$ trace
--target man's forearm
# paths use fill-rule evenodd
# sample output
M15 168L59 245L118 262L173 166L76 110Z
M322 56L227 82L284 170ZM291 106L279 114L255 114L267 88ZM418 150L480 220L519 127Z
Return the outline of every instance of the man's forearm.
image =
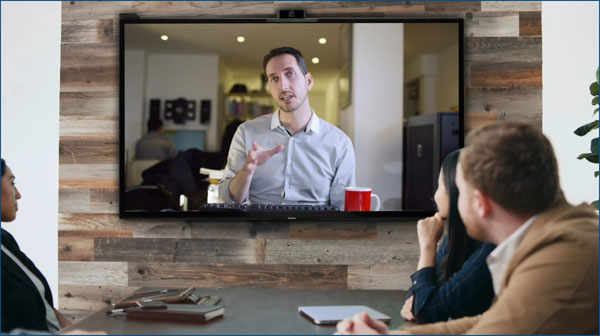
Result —
M242 202L247 198L252 178L252 176L247 174L242 168L231 180L229 186L229 191L232 198L234 202L238 204Z

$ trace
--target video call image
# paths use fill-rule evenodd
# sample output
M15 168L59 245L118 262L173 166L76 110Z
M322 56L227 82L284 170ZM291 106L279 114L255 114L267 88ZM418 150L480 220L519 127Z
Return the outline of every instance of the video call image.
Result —
M459 108L461 90L459 28L458 22L298 23L233 23L184 22L178 23L125 23L123 31L121 124L122 168L121 205L125 212L137 213L225 211L315 211L376 212L431 211L436 209L433 197L437 184L440 164L447 154L459 148L462 138L462 112ZM304 60L303 65L298 59L290 50L299 52ZM264 58L274 50L272 54L263 69Z

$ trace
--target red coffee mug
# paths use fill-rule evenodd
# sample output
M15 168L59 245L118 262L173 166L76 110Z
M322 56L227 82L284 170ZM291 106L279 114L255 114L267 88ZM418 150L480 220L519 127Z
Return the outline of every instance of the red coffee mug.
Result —
M346 187L345 190L345 202L344 211L371 211L371 198L375 198L377 200L376 205L374 211L378 211L380 207L380 201L379 197L375 194L371 194L371 188L355 187Z

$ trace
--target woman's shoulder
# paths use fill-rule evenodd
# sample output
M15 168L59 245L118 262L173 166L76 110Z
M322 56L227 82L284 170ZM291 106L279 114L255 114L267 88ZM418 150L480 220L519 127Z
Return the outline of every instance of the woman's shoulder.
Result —
M7 231L2 228L1 231L1 244L12 250L14 248L19 249L18 245L16 241L12 235Z
M496 248L496 245L493 244L488 242L474 241L475 246L474 251L478 251L479 250L487 252L487 254L488 254Z
M471 251L469 258L470 259L481 260L485 261L486 260L488 255L496 248L496 245L486 242L472 240L472 244L470 249Z

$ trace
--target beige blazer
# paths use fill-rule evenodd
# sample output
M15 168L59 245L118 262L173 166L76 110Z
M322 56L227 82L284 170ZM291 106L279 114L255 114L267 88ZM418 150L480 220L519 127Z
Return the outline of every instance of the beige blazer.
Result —
M498 296L489 310L480 315L451 321L413 327L405 329L414 334L599 334L599 218L597 212L589 206L584 204L575 207L563 201L551 209L538 215L536 219L517 248L507 267Z

